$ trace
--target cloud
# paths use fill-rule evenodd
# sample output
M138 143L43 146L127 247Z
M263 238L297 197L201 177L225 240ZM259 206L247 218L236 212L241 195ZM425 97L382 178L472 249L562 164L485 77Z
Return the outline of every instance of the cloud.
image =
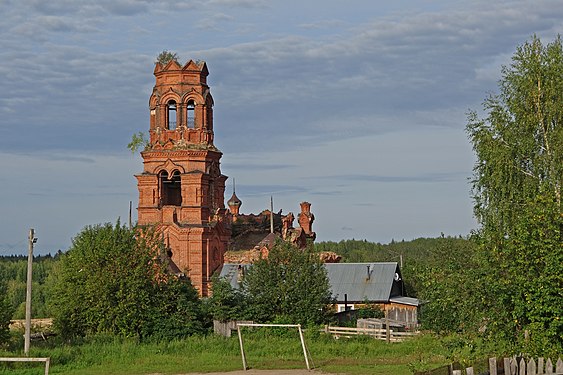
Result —
M272 170L291 169L297 166L294 164L279 164L271 163L258 164L246 162L233 163L228 161L224 164L227 169L232 170L257 171Z
M244 191L244 195L250 198L260 197L273 195L278 197L297 193L301 194L305 193L309 190L303 186L289 185L279 185L271 184L273 185L266 184L262 185L258 184L246 185L238 185L237 183L237 187L240 191Z
M263 0L207 0L207 4L215 6L224 6L234 8L266 8L267 2Z
M335 19L330 19L326 20L321 20L314 22L301 24L298 26L304 29L314 29L312 30L321 29L325 29L340 28L346 25L346 23L341 20Z
M315 177L310 177L316 179L326 179L340 181L360 181L364 182L387 183L427 183L446 182L459 179L459 173L428 173L424 174L405 176L391 176L377 175L361 174L351 175L347 174L339 175Z

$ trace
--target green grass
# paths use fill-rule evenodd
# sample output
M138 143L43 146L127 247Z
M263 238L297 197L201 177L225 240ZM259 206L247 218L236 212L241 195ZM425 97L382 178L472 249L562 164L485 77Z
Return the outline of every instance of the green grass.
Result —
M79 375L132 374L176 374L194 372L212 372L242 370L242 361L237 337L225 338L214 336L194 337L179 341L152 343L139 343L135 340L109 337L98 337L85 340L83 343L71 345L33 344L31 352L32 357L51 357L51 374ZM437 340L430 336L421 336L402 343L387 343L369 338L342 339L336 340L331 337L315 334L309 334L306 341L315 368L323 372L358 374L376 374L411 375L413 371L437 367L447 363L442 347ZM281 337L260 333L245 333L244 339L247 362L250 367L256 369L272 369L305 368L304 358L298 336L291 337L287 335ZM42 364L35 364L0 364L0 374L21 375L43 374ZM12 353L0 352L0 356L18 356L22 353Z

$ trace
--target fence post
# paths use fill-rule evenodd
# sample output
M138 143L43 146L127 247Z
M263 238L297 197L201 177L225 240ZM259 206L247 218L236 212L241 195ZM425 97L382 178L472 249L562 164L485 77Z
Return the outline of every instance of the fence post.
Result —
M550 358L547 359L546 365L545 374L553 374L553 367L552 362Z
M466 375L474 375L474 372L473 367L468 367L470 368L466 368Z
M505 358L503 359L504 369L504 374L507 375L513 375L512 371L511 370L511 362L510 358Z
M527 367L527 375L536 375L537 373L537 369L535 361L532 357L528 362Z
M526 375L526 364L524 358L521 358L519 365L519 370L518 374L521 375Z
M560 357L556 364L556 373L563 373L563 362Z
M544 359L545 358L541 357L539 358L538 359L538 369L537 374L544 374Z
M497 375L497 364L496 357L492 358L489 358L489 371L490 375Z
M460 370L454 370L452 374L453 375L462 375L462 371Z

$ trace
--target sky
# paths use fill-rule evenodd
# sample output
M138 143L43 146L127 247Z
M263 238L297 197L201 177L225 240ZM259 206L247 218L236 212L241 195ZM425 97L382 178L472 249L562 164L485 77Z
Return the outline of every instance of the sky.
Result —
M483 99L497 91L502 66L509 64L515 49L536 34L547 44L563 31L563 2L559 0L514 1L400 0L393 1L273 0L201 0L197 1L101 0L0 0L0 255L26 254L29 227L36 229L36 255L68 250L75 235L87 225L128 220L130 200L137 206L138 192L134 175L142 171L142 158L126 149L133 133L149 131L148 99L154 84L154 60L163 49L177 53L182 64L190 59L206 61L210 72L208 82L215 102L214 111L215 144L223 153L221 169L228 177L225 200L230 198L234 177L237 195L242 201L241 213L257 213L267 208L273 195L275 209L298 214L300 201L311 202L317 241L337 241L355 238L381 243L442 235L465 236L479 227L473 216L470 180L475 158L465 130L468 110L481 111Z

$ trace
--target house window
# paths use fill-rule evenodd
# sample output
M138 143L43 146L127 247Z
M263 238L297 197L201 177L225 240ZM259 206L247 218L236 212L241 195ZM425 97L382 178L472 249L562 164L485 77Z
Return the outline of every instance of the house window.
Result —
M337 312L342 312L347 311L354 310L354 305L352 304L348 304L346 305L342 304L338 304L337 307Z
M195 128L195 104L193 100L189 100L187 104L186 111L186 126L189 128Z
M179 173L176 169L175 171L173 171L171 176L169 176L167 171L163 171L159 173L159 180L161 191L161 201L162 205L166 205L181 206L182 202L181 189L181 178Z
M177 108L176 103L174 100L170 100L167 104L167 111L168 129L171 130L175 130L176 128L177 121L176 117L177 113Z

